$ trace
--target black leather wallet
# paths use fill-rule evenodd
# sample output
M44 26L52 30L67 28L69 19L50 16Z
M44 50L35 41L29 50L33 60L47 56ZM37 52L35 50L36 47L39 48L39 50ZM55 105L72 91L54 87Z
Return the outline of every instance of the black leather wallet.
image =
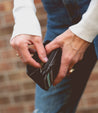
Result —
M61 58L61 54L62 52L61 48L58 48L54 50L47 56L48 58L48 59L47 63L42 63L38 56L37 52L34 54L33 59L34 59L42 65L42 68L38 69L40 68L36 68L30 65L27 65L27 72L28 76L36 82L42 89L47 90L48 90L53 83L58 73L60 65ZM47 43L46 41L44 45L48 44Z

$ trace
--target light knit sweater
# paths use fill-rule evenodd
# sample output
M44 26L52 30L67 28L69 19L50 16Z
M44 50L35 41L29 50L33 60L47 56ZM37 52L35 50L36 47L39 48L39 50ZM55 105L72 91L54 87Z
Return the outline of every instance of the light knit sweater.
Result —
M14 4L13 13L15 21L14 29L13 32L12 37L11 39L18 35L23 34L27 34L31 35L42 36L41 32L41 28L38 20L36 16L36 9L34 4L34 0L14 0ZM84 40L89 41L87 42L92 42L96 35L98 35L98 0L91 0L91 2L88 9L84 15L82 17L81 21L75 25L70 26L69 29L75 34Z

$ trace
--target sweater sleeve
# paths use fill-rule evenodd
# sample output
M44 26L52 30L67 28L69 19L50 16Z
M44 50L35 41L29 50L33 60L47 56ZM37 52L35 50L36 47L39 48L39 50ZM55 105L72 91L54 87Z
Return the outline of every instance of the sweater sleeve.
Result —
M84 40L90 42L92 42L94 39L98 34L98 0L91 0L90 4L86 12L82 17L82 18L79 23L76 24L71 26L72 27L69 27L70 30L79 37Z
M14 0L13 16L14 16L15 23L11 39L20 34L27 34L41 36L42 34L41 35L41 30L39 22L36 16L36 9L34 5L34 0Z

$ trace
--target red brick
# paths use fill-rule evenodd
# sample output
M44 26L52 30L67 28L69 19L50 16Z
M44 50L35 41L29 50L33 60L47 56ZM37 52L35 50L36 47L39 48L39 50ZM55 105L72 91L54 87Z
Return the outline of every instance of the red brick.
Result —
M0 88L1 94L5 92L6 94L6 92L9 93L14 93L20 91L21 89L20 85L22 84L3 84L5 85L0 85Z
M95 81L93 80L98 80L98 73L92 73L90 77L90 80Z
M11 80L16 81L14 80L18 81L17 80L19 81L25 79L27 79L28 81L29 78L25 73L24 71L16 71L10 74L8 74L8 75L9 80L13 81Z
M15 106L4 107L6 108L1 108L0 112L1 111L0 113L25 113L24 108L22 105L18 106L13 105Z
M34 0L34 3L37 4L41 2L41 0Z
M6 1L8 0L0 2L0 12L5 12L3 11L7 12L12 10L13 6L13 5L12 1Z
M29 105L27 108L28 112L32 113L33 112L35 107L33 106L35 105Z
M3 51L1 52L2 56L2 59L11 59L16 57L16 51L10 48L11 49L6 50L8 51Z
M0 12L5 10L5 8L3 4L1 2L0 4Z
M23 83L23 88L26 90L30 89L34 89L35 88L35 84L31 79L31 83L30 81Z
M0 78L0 83L4 82L5 80L4 74L3 76L1 73Z
M98 96L96 97L89 97L87 100L88 106L93 106L98 105Z
M21 94L23 95L14 96L14 101L16 102L20 102L18 103L22 102L26 102L24 101L29 102L27 101L31 102L30 101L32 102L34 99L34 94Z
M25 64L23 63L22 62L18 56L19 60L18 62L17 60L15 67L19 68L17 69L25 68Z
M14 68L12 63L8 62L4 62L0 63L0 71L5 71L12 70Z
M97 88L98 90L98 85L97 81L89 81L85 90L85 95L91 94L98 93L98 91Z
M2 20L2 16L0 16L0 26L1 28Z
M37 13L37 17L40 19L39 17L43 18L44 20L46 15L47 15L45 10L44 10L43 6L39 7L38 6ZM42 16L42 14L43 14L43 15ZM45 21L46 21L46 20L45 19Z
M13 23L14 21L12 13L9 13L5 15L5 20L6 24Z
M5 39L0 39L0 49L6 47L7 46L6 41Z
M2 96L1 98L0 96L0 105L4 105L2 104L6 105L4 104L9 104L10 102L9 98L7 97Z
M90 109L92 108L88 108L83 110L79 110L75 113L98 113L98 108L94 108Z
M5 26L7 27L0 28L0 36L5 36L7 34L12 34L13 28L13 26Z

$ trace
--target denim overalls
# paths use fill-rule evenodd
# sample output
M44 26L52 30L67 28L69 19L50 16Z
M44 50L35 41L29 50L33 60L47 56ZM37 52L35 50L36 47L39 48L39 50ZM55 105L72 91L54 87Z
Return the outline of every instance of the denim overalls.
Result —
M70 76L64 78L59 84L54 87L53 86L47 91L42 90L39 86L36 85L36 89L35 104L35 108L34 113L75 113L76 108L78 104L80 98L83 92L90 74L95 64L97 59L96 57L95 50L93 44L90 45L92 46L90 46L85 54L84 59L76 65L76 68L77 70L73 72ZM82 15L87 9L90 2L90 0L42 0L44 7L47 12L48 19L47 22L47 31L45 36L45 40L52 40L63 32L68 29L68 27L74 24L74 20L78 14ZM67 5L66 4L70 2L71 5L72 1L77 2L78 5L79 11L77 9L73 11L75 15L71 14L71 16L68 12L68 11L65 6ZM98 45L98 38L94 39L96 40L95 42L96 48ZM74 5L73 7L75 8Z

